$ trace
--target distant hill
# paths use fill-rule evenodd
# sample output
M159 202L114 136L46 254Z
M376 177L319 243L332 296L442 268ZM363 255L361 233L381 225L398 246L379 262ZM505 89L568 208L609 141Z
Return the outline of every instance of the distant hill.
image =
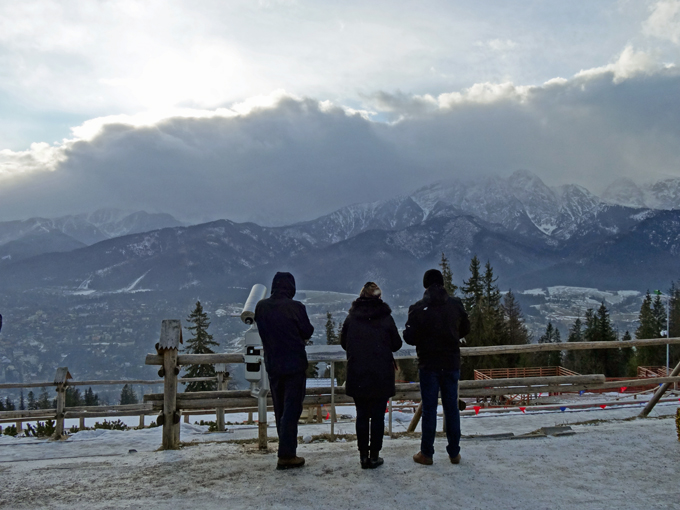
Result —
M39 218L4 222L0 222L0 260L19 260L44 253L69 251L80 247L94 244L107 239L169 227L179 226L182 224L169 214L159 213L152 214L142 211L131 213L113 209L102 209L90 214L71 215L53 219Z

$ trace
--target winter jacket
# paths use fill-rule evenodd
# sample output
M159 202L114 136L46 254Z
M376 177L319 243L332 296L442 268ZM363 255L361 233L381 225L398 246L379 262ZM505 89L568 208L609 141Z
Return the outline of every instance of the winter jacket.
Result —
M387 398L395 395L395 367L392 353L400 349L402 342L396 325L391 315L391 308L379 298L359 298L353 302L341 331L341 345L347 352L346 395L359 398Z
M420 368L456 370L460 369L460 351L459 340L470 332L470 323L466 312L460 299L454 297L450 297L442 285L435 284L425 289L424 298L409 307L408 318L403 335L405 343L416 347Z
M298 301L293 300L296 290L294 277L289 273L278 272L274 277L270 297L262 300L257 304L255 312L255 319L264 349L265 366L269 374L275 376L291 374L307 370L307 358L305 348L305 341L312 337L314 329L310 322L304 305Z

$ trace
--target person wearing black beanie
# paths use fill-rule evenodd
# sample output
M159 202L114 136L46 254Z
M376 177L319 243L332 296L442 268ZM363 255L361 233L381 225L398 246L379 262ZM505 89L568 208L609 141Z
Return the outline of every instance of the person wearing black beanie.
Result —
M403 335L404 342L416 347L418 358L422 408L422 425L421 450L413 456L415 462L426 465L433 465L434 445L436 428L438 397L440 391L446 421L447 451L451 463L456 464L460 463L460 416L458 404L458 382L460 378L460 339L470 332L470 322L461 300L456 297L449 296L444 286L444 280L441 272L435 269L430 269L424 273L423 282L425 289L424 298L409 307L408 318Z
M439 285L444 286L444 281L442 273L436 269L431 269L426 271L423 278L423 285L426 290L431 286L436 284Z

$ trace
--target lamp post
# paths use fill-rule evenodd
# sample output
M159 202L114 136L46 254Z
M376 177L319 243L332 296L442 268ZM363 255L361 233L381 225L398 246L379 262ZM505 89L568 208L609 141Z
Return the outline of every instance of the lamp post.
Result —
M666 298L667 302L666 313L667 311L667 323L666 338L670 338L670 317L671 313L670 306L670 296L664 294L659 290L655 290L654 292L657 296ZM668 376L670 372L669 367L669 360L670 356L669 349L669 344L666 344L666 376Z

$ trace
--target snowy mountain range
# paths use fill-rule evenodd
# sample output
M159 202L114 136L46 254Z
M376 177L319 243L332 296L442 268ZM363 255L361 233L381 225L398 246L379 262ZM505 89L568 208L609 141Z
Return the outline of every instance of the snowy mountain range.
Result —
M145 232L162 228L180 226L180 222L168 214L160 213L151 214L141 211L132 213L114 209L102 209L89 214L72 215L51 219L37 217L23 220L0 222L0 263L20 260L44 253L55 252L66 252L105 240L130 234Z
M487 222L501 225L507 229L555 245L574 236L615 233L621 219L611 222L612 211L621 210L617 206L636 209L665 210L680 209L680 179L667 179L641 188L628 180L619 180L612 184L601 198L579 185L548 187L537 175L521 169L506 178L490 177L474 180L439 182L420 188L412 194L378 202L348 206L318 219L294 225L288 228L289 234L303 236L314 244L325 245L348 239L362 232L373 229L396 230L408 227L438 216L449 216L453 214L471 215Z
M639 186L629 179L618 179L608 187L602 195L602 200L606 203L638 208L662 209L667 210L676 209L680 208L680 179L666 179L652 183L649 183Z
M247 286L254 281L268 282L276 270L291 270L302 279L306 288L353 292L369 279L379 281L395 294L407 294L418 288L419 275L446 254L459 281L466 277L471 256L492 262L502 286L523 289L553 285L570 285L616 289L663 288L680 277L680 203L673 202L680 181L667 180L650 186L641 198L663 200L664 208L645 208L616 203L632 195L612 190L604 201L577 184L550 188L536 176L523 170L504 178L432 184L407 195L379 202L349 206L317 219L285 227L262 227L252 223L239 224L226 220L185 227L168 215L120 215L105 212L51 220L27 220L23 232L47 231L63 253L48 253L0 264L0 276L5 288L57 290L71 294L124 293ZM65 236L83 244L103 236L109 239L70 250ZM0 243L10 237L8 224L0 224ZM0 244L0 255L11 243ZM619 182L619 189L631 190ZM14 234L20 230L13 221Z

